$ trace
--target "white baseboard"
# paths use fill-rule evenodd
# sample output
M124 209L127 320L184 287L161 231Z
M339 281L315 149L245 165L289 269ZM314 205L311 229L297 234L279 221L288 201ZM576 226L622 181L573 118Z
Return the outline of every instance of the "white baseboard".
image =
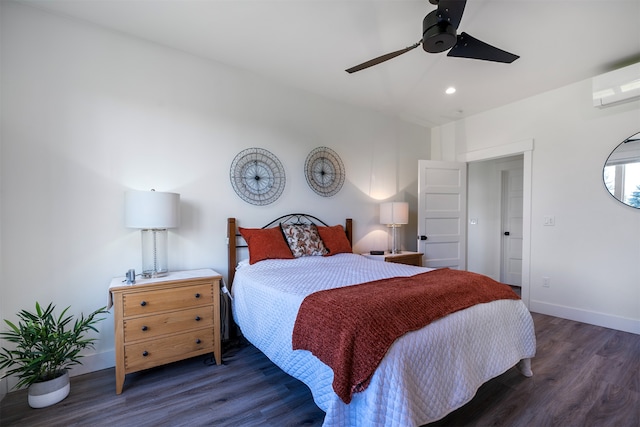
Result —
M109 351L87 355L81 358L82 365L76 365L70 370L69 375L71 377L105 369L110 368L115 366L115 350L109 350Z
M0 401L4 398L8 391L8 382L6 378L2 378L1 380L0 378Z
M563 318L580 322L613 329L640 335L640 320L627 318L603 313L579 309L572 307L557 305L539 301L531 300L529 305L530 311L537 313Z

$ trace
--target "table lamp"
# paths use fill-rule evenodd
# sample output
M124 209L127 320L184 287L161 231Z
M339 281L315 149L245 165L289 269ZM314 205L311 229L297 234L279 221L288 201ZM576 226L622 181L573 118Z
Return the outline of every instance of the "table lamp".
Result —
M125 192L125 227L141 229L142 247L142 276L147 278L164 276L168 274L168 251L167 247L168 235L168 228L176 228L179 223L179 205L180 195L176 193L158 192L154 190L148 191L131 191Z
M396 254L400 252L397 246L397 229L403 224L408 224L408 202L387 202L380 205L380 223L392 228L392 248L391 253Z

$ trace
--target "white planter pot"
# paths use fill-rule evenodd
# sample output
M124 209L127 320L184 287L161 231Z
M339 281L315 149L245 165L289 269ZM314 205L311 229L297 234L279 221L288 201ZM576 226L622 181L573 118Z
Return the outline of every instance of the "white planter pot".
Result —
M69 395L70 387L68 372L66 372L61 376L52 380L32 384L28 390L28 402L30 407L35 408L41 408L53 405L61 401Z

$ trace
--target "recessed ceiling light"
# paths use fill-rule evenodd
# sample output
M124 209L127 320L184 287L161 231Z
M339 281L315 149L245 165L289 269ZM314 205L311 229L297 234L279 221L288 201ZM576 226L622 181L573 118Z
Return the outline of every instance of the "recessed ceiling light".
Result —
M455 87L448 87L445 92L445 93L450 95L451 94L455 93L456 91Z

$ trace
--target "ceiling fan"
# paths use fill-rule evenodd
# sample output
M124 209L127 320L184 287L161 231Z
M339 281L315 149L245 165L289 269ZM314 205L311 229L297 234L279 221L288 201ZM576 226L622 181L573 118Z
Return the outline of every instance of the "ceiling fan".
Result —
M383 55L348 69L344 71L353 73L381 63L403 54L421 45L426 52L433 53L439 53L449 49L447 56L482 60L506 63L511 63L520 57L495 47L481 41L464 32L457 36L457 29L460 23L467 0L428 0L432 4L437 5L437 9L427 14L423 21L423 35L421 40L406 48Z

